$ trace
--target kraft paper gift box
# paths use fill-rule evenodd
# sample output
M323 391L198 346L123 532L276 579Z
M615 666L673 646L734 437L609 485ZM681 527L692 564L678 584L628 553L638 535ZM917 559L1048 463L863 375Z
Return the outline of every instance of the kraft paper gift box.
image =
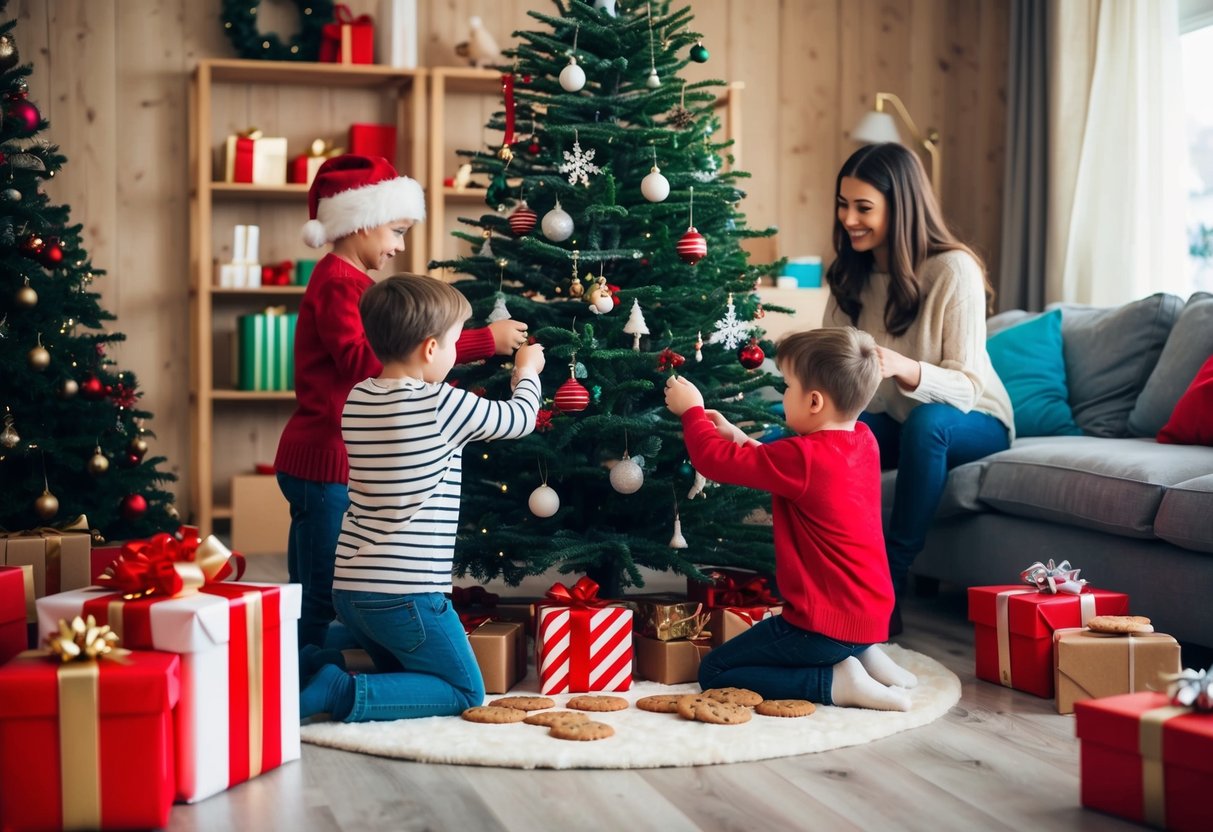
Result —
M1111 635L1080 629L1058 631L1054 633L1056 706L1059 714L1073 713L1075 703L1083 700L1143 691L1158 691L1165 688L1167 677L1180 672L1180 647L1174 638L1167 634Z
M1080 741L1080 789L1082 806L1177 832L1203 832L1213 828L1213 805L1208 796L1213 793L1213 714L1173 705L1167 694L1144 692L1076 702L1075 707L1077 736Z
M225 181L231 183L243 183L263 185L286 185L287 165L287 139L283 137L264 137L259 130L250 130L243 133L228 136L225 145Z
M1053 633L1056 629L1084 627L1093 615L1119 615L1128 613L1129 596L1122 593L1086 588L1079 594L1041 592L1034 588L1020 584L968 588L969 620L973 622L975 634L976 675L981 679L1047 698L1054 696Z
M522 623L488 620L474 627L468 635L470 643L483 677L486 693L502 694L507 693L527 674L527 646L525 628Z
M536 666L542 694L605 691L625 691L631 688L633 651L632 636L633 613L631 609L597 598L598 584L584 576L571 588L558 583L549 589L536 611Z
M730 607L711 610L707 626L712 646L716 647L748 630L757 622L780 613L783 607L778 606L755 606L753 607Z
M29 565L19 566L0 566L0 666L30 647L30 626L35 620L33 570Z
M168 653L135 651L120 660L62 662L56 657L22 655L0 669L0 770L0 810L3 830L163 828L167 823L175 792L173 710L180 696L180 658Z
M0 565L17 566L28 565L32 567L35 598L90 585L90 553L92 540L86 520L82 517L72 522L67 530L48 528L16 533L0 533Z
M638 678L671 685L697 681L700 662L712 648L708 639L663 641L636 633L634 637L635 673Z
M123 595L97 586L38 599L37 608L40 631L56 630L58 620L94 614L99 624L110 624L127 648L159 650L180 655L182 691L175 718L177 799L193 803L300 757L297 628L302 592L298 584L260 585L232 582L208 584L196 592L175 597L155 596L125 601Z

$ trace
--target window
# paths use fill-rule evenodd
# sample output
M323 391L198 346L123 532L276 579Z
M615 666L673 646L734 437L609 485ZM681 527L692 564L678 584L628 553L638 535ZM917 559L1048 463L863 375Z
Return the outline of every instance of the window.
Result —
M1213 291L1213 97L1207 88L1213 76L1213 0L1180 0L1180 22L1188 163L1185 181L1187 201L1188 266L1191 290Z

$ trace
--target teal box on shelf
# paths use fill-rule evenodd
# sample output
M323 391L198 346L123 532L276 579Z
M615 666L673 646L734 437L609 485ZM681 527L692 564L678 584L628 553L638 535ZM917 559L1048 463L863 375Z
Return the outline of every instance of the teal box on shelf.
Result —
M781 273L780 278L791 278L795 280L797 288L820 288L822 284L822 259L818 256L790 257ZM784 284L789 281L780 281Z

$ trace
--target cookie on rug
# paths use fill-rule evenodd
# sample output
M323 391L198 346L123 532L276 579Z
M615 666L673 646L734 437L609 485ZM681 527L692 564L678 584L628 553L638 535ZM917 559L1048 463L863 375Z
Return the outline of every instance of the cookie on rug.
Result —
M588 720L584 722L560 722L552 726L549 735L558 739L584 741L590 741L608 738L614 735L614 729L608 724Z
M528 712L514 708L490 706L478 706L464 710L461 715L462 719L471 722L485 724L505 724L525 721Z
M540 696L508 696L490 701L489 706L505 707L528 711L546 710L555 706L554 700Z
M628 708L628 701L623 697L600 695L583 695L574 697L565 704L569 708L583 711L598 712L606 712L622 710Z
M751 721L752 715L750 709L741 705L706 698L694 705L694 718L698 721L711 724L726 725L742 724Z
M1111 634L1124 634L1153 633L1154 629L1149 618L1144 616L1124 615L1098 615L1091 618L1087 623L1088 628L1093 632Z
M705 690L702 695L717 701L739 705L745 707L754 707L763 701L763 697L751 690L733 687L725 687Z
M685 694L678 699L676 703L676 710L680 717L689 720L695 720L695 708L700 702L714 701L702 694Z
M792 699L780 699L776 700L764 700L755 707L755 712L763 716L791 718L809 716L815 712L816 707L813 703L806 700Z
M642 697L635 703L638 709L656 713L677 713L677 702L686 694L659 694Z
M557 710L553 711L544 711L528 714L523 722L528 724L544 726L549 728L559 723L574 722L590 722L590 717L581 711Z

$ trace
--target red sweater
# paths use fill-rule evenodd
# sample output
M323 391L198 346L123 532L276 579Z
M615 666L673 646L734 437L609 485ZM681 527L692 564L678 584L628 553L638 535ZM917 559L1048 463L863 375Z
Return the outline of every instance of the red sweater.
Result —
M720 436L700 406L683 413L682 424L691 462L699 473L711 480L772 492L777 587L785 600L783 614L790 624L839 640L856 643L878 643L887 640L894 597L881 526L881 477L878 445L868 426L858 422L853 431L825 430L757 446L740 446Z
M341 413L352 386L383 371L367 340L357 308L362 293L374 283L369 276L348 262L330 253L316 265L302 300L296 329L295 354L295 383L297 406L282 434L274 464L276 470L309 481L345 484L348 480L348 460L340 429ZM492 333L488 328L464 330L457 342L457 361L461 363L491 357L495 351Z

